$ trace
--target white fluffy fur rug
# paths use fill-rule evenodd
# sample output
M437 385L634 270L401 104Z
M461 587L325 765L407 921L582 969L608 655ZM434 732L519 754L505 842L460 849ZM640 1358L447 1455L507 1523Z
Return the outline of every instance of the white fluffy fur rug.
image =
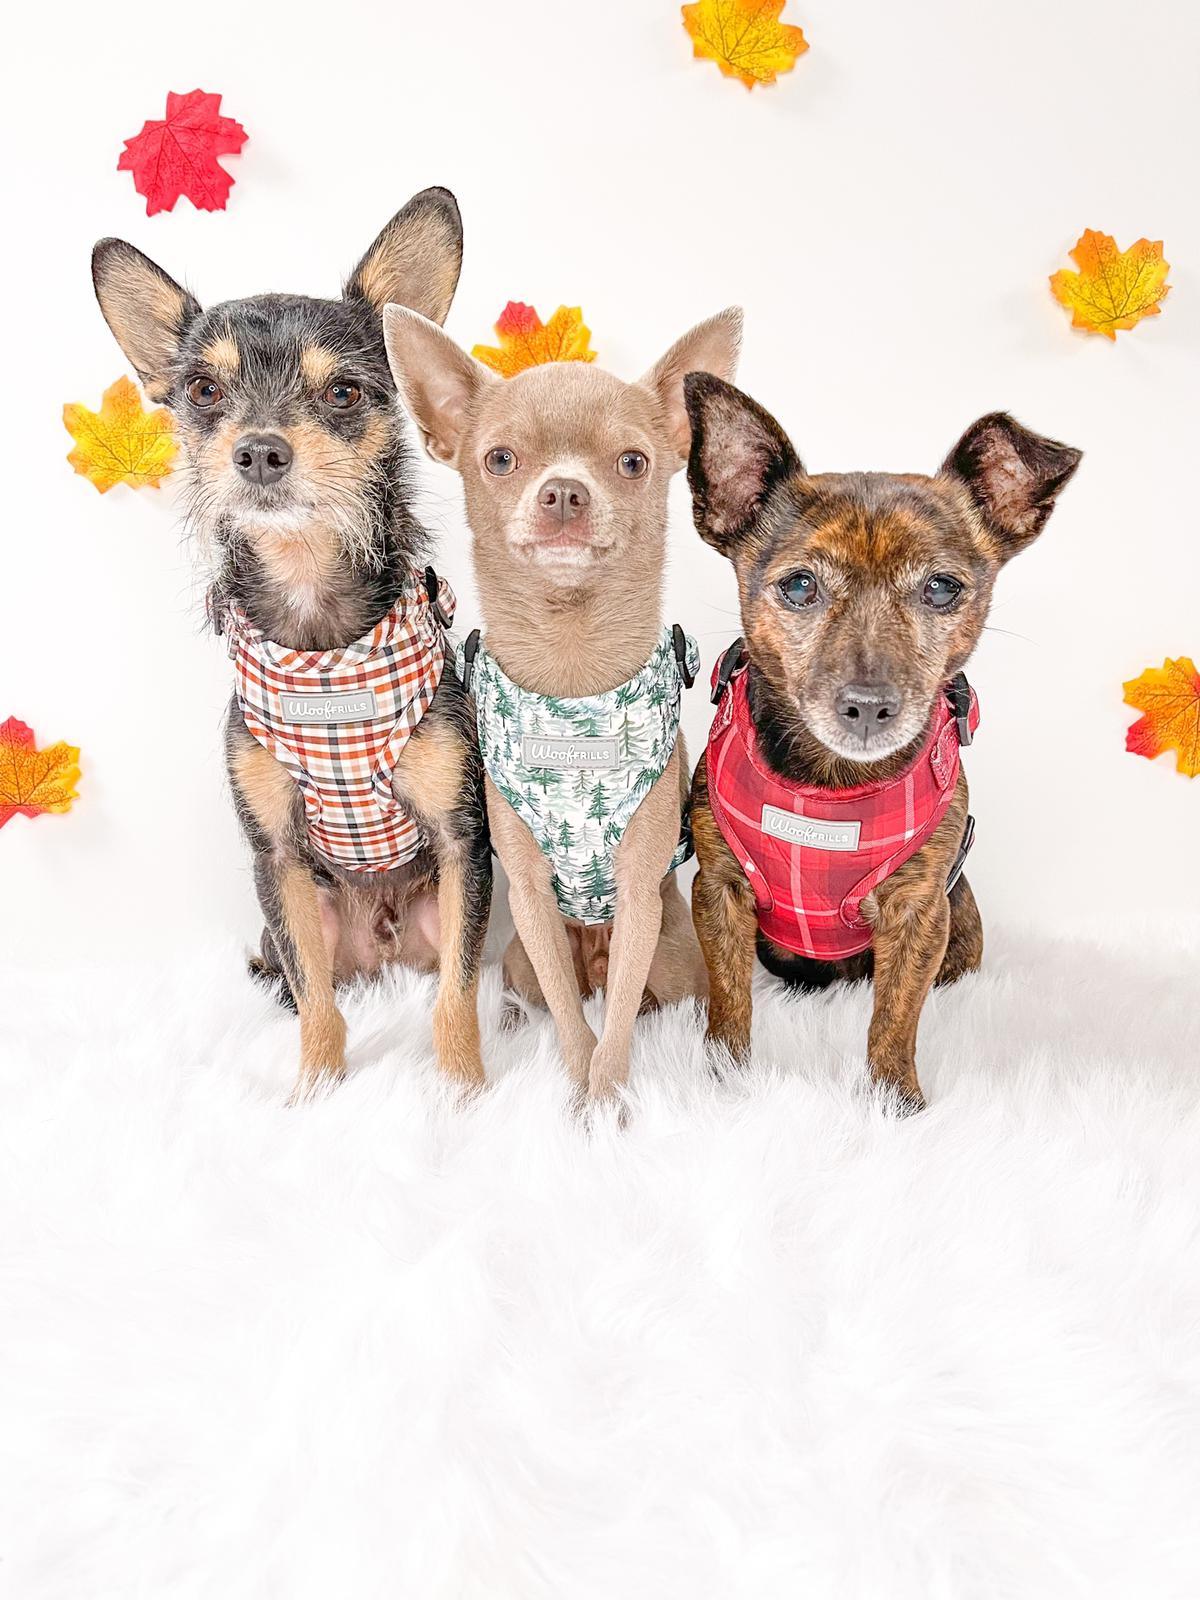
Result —
M1119 945L993 936L986 975L933 997L921 1031L926 1115L892 1121L862 1087L867 991L788 1001L763 977L753 1071L731 1083L709 1077L691 1011L640 1025L628 1128L571 1120L547 1023L500 1035L496 971L485 988L491 1091L464 1110L448 1105L429 1062L429 985L406 975L349 999L353 1075L324 1102L288 1111L296 1024L249 983L233 947L167 973L49 980L9 971L0 1015L0 1592L17 1600L776 1600L977 1600L1169 1600L1200 1595L1200 1046L1195 929L1152 964L1148 937Z

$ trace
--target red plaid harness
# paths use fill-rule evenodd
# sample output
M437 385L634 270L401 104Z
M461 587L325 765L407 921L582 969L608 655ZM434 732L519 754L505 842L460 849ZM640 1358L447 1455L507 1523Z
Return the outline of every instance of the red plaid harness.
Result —
M228 602L221 618L235 670L237 700L249 732L289 771L303 792L310 842L323 857L351 871L385 872L412 860L423 844L419 827L392 792L392 774L406 743L432 701L442 675L446 653L445 634L456 604L449 586L429 569L415 576L416 592L406 591L370 632L346 647L320 652L299 651L267 640L239 606Z
M838 961L868 949L873 931L860 912L861 900L923 847L951 805L960 766L959 744L969 744L979 718L977 699L961 673L946 688L921 751L905 771L893 779L836 791L790 782L771 771L760 753L747 699L745 663L740 639L713 669L714 700L718 706L707 744L707 773L710 804L720 832L743 867L755 896L760 931L771 941L795 953L821 961ZM953 888L973 838L973 819L968 818L963 841L946 887Z

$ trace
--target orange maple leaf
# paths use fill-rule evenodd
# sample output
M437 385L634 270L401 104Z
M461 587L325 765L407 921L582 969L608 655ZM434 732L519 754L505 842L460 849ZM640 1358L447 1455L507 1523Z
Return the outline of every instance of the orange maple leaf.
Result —
M738 78L749 89L758 84L773 84L778 74L793 70L798 56L809 48L801 28L778 21L786 0L699 0L681 7L685 29L693 41L694 57L713 60L724 75Z
M1103 335L1114 342L1118 330L1130 330L1144 317L1160 314L1160 303L1170 291L1165 281L1171 265L1163 259L1163 242L1140 239L1125 252L1119 250L1114 238L1087 228L1070 253L1081 271L1060 270L1051 276L1050 285L1057 300L1073 312L1072 326Z
M147 484L156 488L171 471L177 449L172 418L165 408L143 409L138 388L126 377L121 377L104 392L98 413L80 404L67 404L63 410L63 423L77 444L66 458L78 473L89 479L101 493L123 481L136 488Z
M1126 736L1127 751L1152 759L1167 751L1176 752L1178 771L1190 777L1200 775L1200 676L1191 658L1182 657L1175 660L1165 659L1162 668L1147 668L1139 678L1124 683L1124 701L1145 714L1128 729Z
M471 355L506 379L533 366L560 361L593 362L597 353L589 348L590 330L583 324L581 308L560 306L546 324L542 323L535 309L520 302L509 301L494 326L500 341L500 348L475 345Z
M0 829L17 813L32 818L40 814L67 812L76 796L75 787L80 778L79 749L61 742L39 751L31 728L11 715L0 727Z

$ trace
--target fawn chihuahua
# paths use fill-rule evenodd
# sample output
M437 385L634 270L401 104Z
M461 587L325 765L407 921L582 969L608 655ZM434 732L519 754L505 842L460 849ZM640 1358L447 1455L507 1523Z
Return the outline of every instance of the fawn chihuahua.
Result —
M572 1080L591 1098L603 1098L626 1081L634 1021L641 1008L702 993L705 969L672 868L691 848L681 828L689 785L686 756L678 730L680 693L696 671L695 647L678 627L664 630L661 611L669 480L686 458L690 438L682 382L693 368L731 375L740 339L740 312L729 310L688 332L640 382L629 384L584 363L551 363L500 381L428 321L404 309L385 311L387 348L398 385L433 458L456 467L463 479L486 635L469 640L463 667L476 701L492 838L507 876L516 935L505 957L506 979L523 999L550 1008ZM598 1043L584 1015L581 996L606 988L605 1027Z
M935 475L858 474L809 476L776 421L735 387L699 373L686 380L692 439L689 472L697 529L736 568L745 638L727 652L713 678L718 715L693 781L692 816L699 870L693 889L693 916L710 976L709 1037L739 1059L749 1053L754 947L769 970L799 985L819 989L837 978L875 977L867 1055L874 1080L893 1089L903 1108L924 1106L914 1059L918 1020L929 989L979 967L982 923L961 867L973 828L958 751L971 737L978 711L962 672L984 625L996 576L1002 564L1037 538L1081 453L1037 435L1003 414L986 415L967 431Z
M452 596L424 564L425 534L410 510L406 446L382 339L381 308L396 300L440 322L449 310L461 266L462 228L453 195L433 188L414 197L389 223L356 267L338 301L268 293L207 309L130 244L108 238L95 247L92 275L105 318L150 395L174 413L191 485L190 519L213 563L210 615L229 640L237 687L227 720L227 764L237 812L253 851L256 883L265 923L261 957L250 966L300 1013L301 1063L295 1098L344 1074L346 1029L334 995L336 984L398 959L441 971L432 1027L440 1066L466 1086L482 1083L476 987L492 888L482 773L471 710L453 670L442 671Z

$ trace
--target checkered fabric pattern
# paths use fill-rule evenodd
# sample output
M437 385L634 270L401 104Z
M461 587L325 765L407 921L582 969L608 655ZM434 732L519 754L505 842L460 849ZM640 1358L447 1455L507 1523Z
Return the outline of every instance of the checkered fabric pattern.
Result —
M909 769L892 780L839 791L790 783L769 770L759 750L747 700L745 667L740 668L722 694L706 748L710 804L720 832L743 867L754 891L761 933L781 947L814 959L835 962L869 948L873 932L860 914L861 900L922 847L942 820L952 800L960 766L958 730L948 698L941 696L927 740ZM977 700L972 690L968 723L973 731L979 720Z
M445 629L452 617L456 600L444 579L437 583L437 609L428 600L423 574L414 574L413 584L370 632L346 647L322 652L298 651L266 639L240 607L228 604L222 618L235 670L237 699L248 730L291 774L303 792L311 845L327 860L351 871L384 872L410 861L422 845L418 824L392 794L392 773L405 745L432 701L445 665Z

